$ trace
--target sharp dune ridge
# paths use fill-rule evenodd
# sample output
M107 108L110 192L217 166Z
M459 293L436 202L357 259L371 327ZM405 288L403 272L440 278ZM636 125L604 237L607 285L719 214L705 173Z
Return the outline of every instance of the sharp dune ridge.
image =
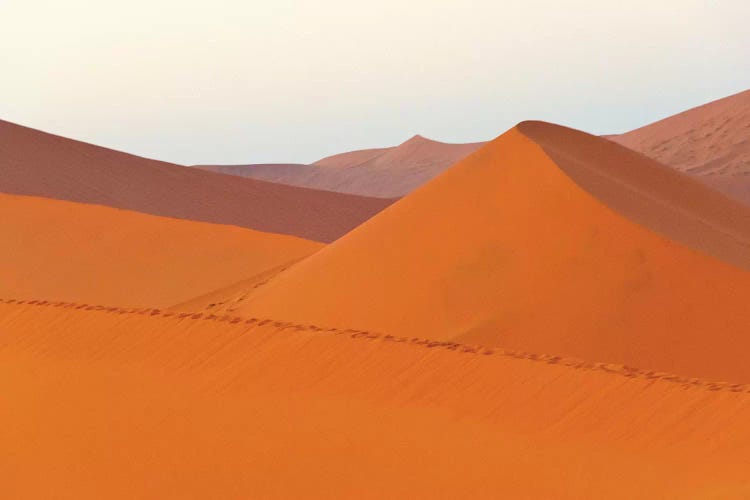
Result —
M44 197L106 206L177 218L239 226L265 232L291 235L322 242L333 241L393 202L389 200L322 191L235 177L143 158L58 136L0 120L0 193Z
M605 366L567 366L556 359L466 352L350 331L322 332L275 321L211 318L204 315L65 304L19 302L0 300L0 394L13 395L14 411L3 414L1 469L10 472L4 480L4 492L11 497L203 498L213 497L412 497L426 494L434 498L479 497L632 498L646 491L655 496L683 498L747 493L747 451L750 447L750 395L730 386L692 383ZM295 470L295 481L289 481L289 467ZM45 481L33 480L44 469Z
M565 127L548 125L541 122L525 122L517 126L519 130L541 147L560 169L581 187L608 207L643 226L668 238L744 269L750 270L750 209L725 195L712 189L706 189L704 185L691 177L679 174L667 166L624 148L617 148L598 138Z

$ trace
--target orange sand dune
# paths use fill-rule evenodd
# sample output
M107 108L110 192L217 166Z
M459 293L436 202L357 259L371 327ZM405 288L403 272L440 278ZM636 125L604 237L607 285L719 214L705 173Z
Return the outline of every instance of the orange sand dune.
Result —
M547 352L735 382L750 382L750 368L745 355L750 312L745 303L750 292L750 210L682 174L609 141L548 123L526 122L495 140L431 183L402 200L335 243L282 272L248 293L217 294L213 302L223 301L238 314L280 318L298 322L481 343L534 352Z
M344 331L327 332L281 323L140 311L0 303L0 461L4 498L572 498L743 498L750 495L750 395L748 386L728 386L552 357L522 355Z
M230 224L266 232L288 234L318 241L332 241L389 205L391 201L293 187L223 175L147 159L56 136L0 120L0 192L44 197L103 205L158 215L216 223Z
M203 169L278 183L359 195L392 198L403 196L440 174L450 166L478 149L484 143L450 144L433 141L417 135L397 147L357 151L337 155L320 160L311 165L287 164L278 164L199 166Z
M6 296L43 297L58 300L89 301L137 306L165 306L194 296L208 287L216 288L233 283L241 276L254 275L313 253L321 244L289 236L264 233L242 228L160 217L105 207L41 198L0 194L0 293Z
M705 182L743 201L750 203L750 89L737 94L694 108L621 135L609 136L610 139L669 165L696 176Z

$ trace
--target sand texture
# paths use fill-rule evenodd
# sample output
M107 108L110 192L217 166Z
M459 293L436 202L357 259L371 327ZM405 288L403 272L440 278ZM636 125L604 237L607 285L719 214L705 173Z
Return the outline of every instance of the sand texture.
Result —
M395 498L742 498L750 494L747 474L750 452L750 395L747 388L566 359L349 331L322 331L314 327L251 319L74 305L0 303L0 443L4 498Z

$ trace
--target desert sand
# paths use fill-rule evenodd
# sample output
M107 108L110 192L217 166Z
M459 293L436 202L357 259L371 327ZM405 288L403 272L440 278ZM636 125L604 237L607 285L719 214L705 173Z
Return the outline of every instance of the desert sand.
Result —
M161 217L101 206L34 197L0 194L0 233L3 243L0 247L0 295L8 296L135 306L163 307L192 297L209 287L219 288L237 281L237 276L252 276L306 256L319 249L322 244L290 236L265 233L237 227Z
M43 197L95 204L152 214L207 222L229 224L265 232L286 234L323 242L333 241L387 206L392 201L294 187L234 177L142 158L46 133L0 120L0 192Z
M309 165L264 165L281 183L299 180L298 170L315 168L304 181L379 196L406 196L397 201L282 185L149 160L0 122L0 496L4 499L325 498L750 498L750 339L750 207L712 188L705 179L742 179L742 108L749 94L740 94L622 137L609 140L544 122L523 122L487 144L445 145L417 136L397 147L340 154ZM704 121L714 136L689 130Z
M606 140L550 124L529 122L519 125L335 243L292 266L247 293L213 297L234 314L276 318L298 322L500 346L511 349L559 354L721 380L746 381L750 376L742 341L750 321L750 310L743 305L750 291L750 210L682 174Z
M748 386L731 386L549 356L531 355L350 331L321 331L313 327L258 320L62 304L24 304L0 303L0 382L3 489L6 498L660 498L741 498L750 494L747 472L750 447L750 395Z
M379 198L396 198L404 196L438 175L455 163L480 148L485 143L451 144L435 141L417 135L393 148L370 149L339 154L319 160L311 165L282 164L228 165L198 166L202 169L283 184Z
M612 140L671 166L695 176L710 185L750 205L750 90L748 90L686 111L626 133L607 137Z

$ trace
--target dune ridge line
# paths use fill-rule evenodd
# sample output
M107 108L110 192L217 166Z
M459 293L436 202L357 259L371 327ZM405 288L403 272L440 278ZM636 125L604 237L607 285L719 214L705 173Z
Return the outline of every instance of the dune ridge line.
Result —
M594 362L572 357L527 352L502 348L442 341L419 337L400 336L355 329L327 328L309 324L303 324L273 319L210 314L203 312L185 312L171 311L155 308L128 308L59 301L15 299L0 298L0 304L17 305L28 305L40 307L59 307L67 309L93 311L109 313L151 316L171 317L177 320L188 319L223 322L234 324L242 323L259 326L271 325L281 330L310 331L337 335L348 334L352 339L375 340L387 342L405 343L430 349L438 348L463 354L472 354L486 356L494 355L564 366L572 369L604 372L624 377L666 382L713 392L721 391L750 394L750 383L732 383L678 375L659 371L647 370L616 363Z

